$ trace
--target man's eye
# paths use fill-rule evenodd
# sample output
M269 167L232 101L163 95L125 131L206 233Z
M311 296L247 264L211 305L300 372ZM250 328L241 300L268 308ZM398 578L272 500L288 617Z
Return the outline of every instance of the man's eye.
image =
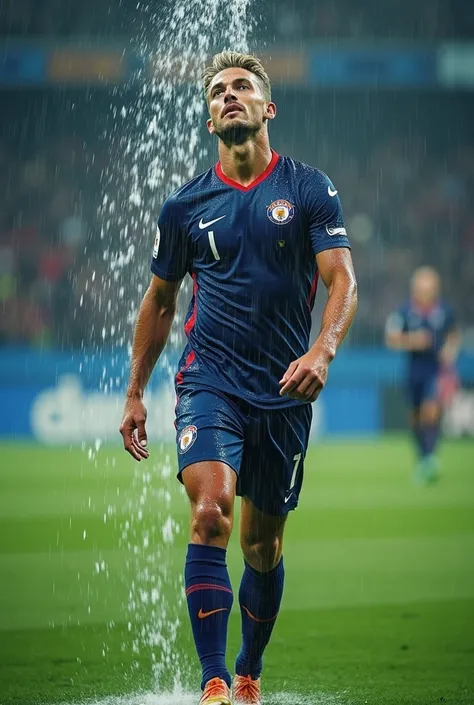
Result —
M248 86L244 85L242 85L238 87L240 88L238 89L248 89Z

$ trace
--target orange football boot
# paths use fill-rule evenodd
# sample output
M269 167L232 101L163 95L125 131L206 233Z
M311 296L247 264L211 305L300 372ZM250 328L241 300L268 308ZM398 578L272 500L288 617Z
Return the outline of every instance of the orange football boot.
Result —
M257 680L253 680L250 675L245 677L243 676L236 675L233 684L233 695L235 699L236 705L261 705L261 697L260 678Z
M200 701L200 705L232 705L230 690L225 681L219 678L215 678L207 682L207 683Z

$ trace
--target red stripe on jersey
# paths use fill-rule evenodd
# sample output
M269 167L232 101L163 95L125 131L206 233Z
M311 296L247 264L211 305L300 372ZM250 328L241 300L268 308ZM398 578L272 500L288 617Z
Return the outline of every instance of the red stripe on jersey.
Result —
M217 176L226 184L243 192L247 192L254 188L267 178L273 171L276 165L280 156L272 149L272 157L270 162L262 174L249 184L250 185L245 186L229 178L223 173L220 161L216 164L215 169Z
M190 317L186 322L184 328L185 333L188 338L190 333L193 329L196 321L197 313L197 298L198 286L196 276L194 272L192 276L193 280L193 294L194 304L193 311Z
M185 333L188 338L195 325L197 314L197 300L198 286L196 276L193 272L192 279L193 277L193 298L194 302L192 314L186 322L184 328ZM183 375L187 368L191 365L195 358L195 354L192 349L187 356L184 364L176 376L176 384L179 385L183 383L184 379Z
M183 375L187 368L191 365L195 358L195 353L191 350L187 357L183 366L176 376L176 382L178 385L183 383L184 379Z
M312 310L314 303L318 284L319 276L319 272L320 271L316 270L313 280L309 296L308 297L308 303L310 310Z

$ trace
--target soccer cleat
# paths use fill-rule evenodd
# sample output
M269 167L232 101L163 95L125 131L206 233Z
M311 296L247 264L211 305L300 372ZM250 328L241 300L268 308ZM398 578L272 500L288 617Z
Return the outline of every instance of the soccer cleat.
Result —
M236 675L233 684L233 695L235 699L236 705L261 705L261 697L260 678L257 680L253 680L250 675L248 676L242 676Z
M438 481L439 477L439 462L435 455L430 455L420 460L415 471L415 480L418 484L423 485L432 484Z
M437 457L433 454L425 458L425 467L424 469L426 482L430 483L434 483L438 481L439 477L439 463Z
M207 683L200 701L200 705L232 705L230 690L225 681L219 678L215 678L207 682Z

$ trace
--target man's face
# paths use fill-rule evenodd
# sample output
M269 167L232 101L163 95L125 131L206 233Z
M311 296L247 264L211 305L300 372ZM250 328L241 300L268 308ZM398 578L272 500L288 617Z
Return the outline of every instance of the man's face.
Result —
M436 273L432 272L423 272L415 276L412 285L413 298L421 305L428 306L433 304L439 298L439 279Z
M222 71L214 77L209 88L208 95L210 118L207 123L210 134L215 134L227 144L240 144L259 131L267 120L273 118L277 112L274 104L265 100L258 78L252 73L244 69L236 68L230 68Z

